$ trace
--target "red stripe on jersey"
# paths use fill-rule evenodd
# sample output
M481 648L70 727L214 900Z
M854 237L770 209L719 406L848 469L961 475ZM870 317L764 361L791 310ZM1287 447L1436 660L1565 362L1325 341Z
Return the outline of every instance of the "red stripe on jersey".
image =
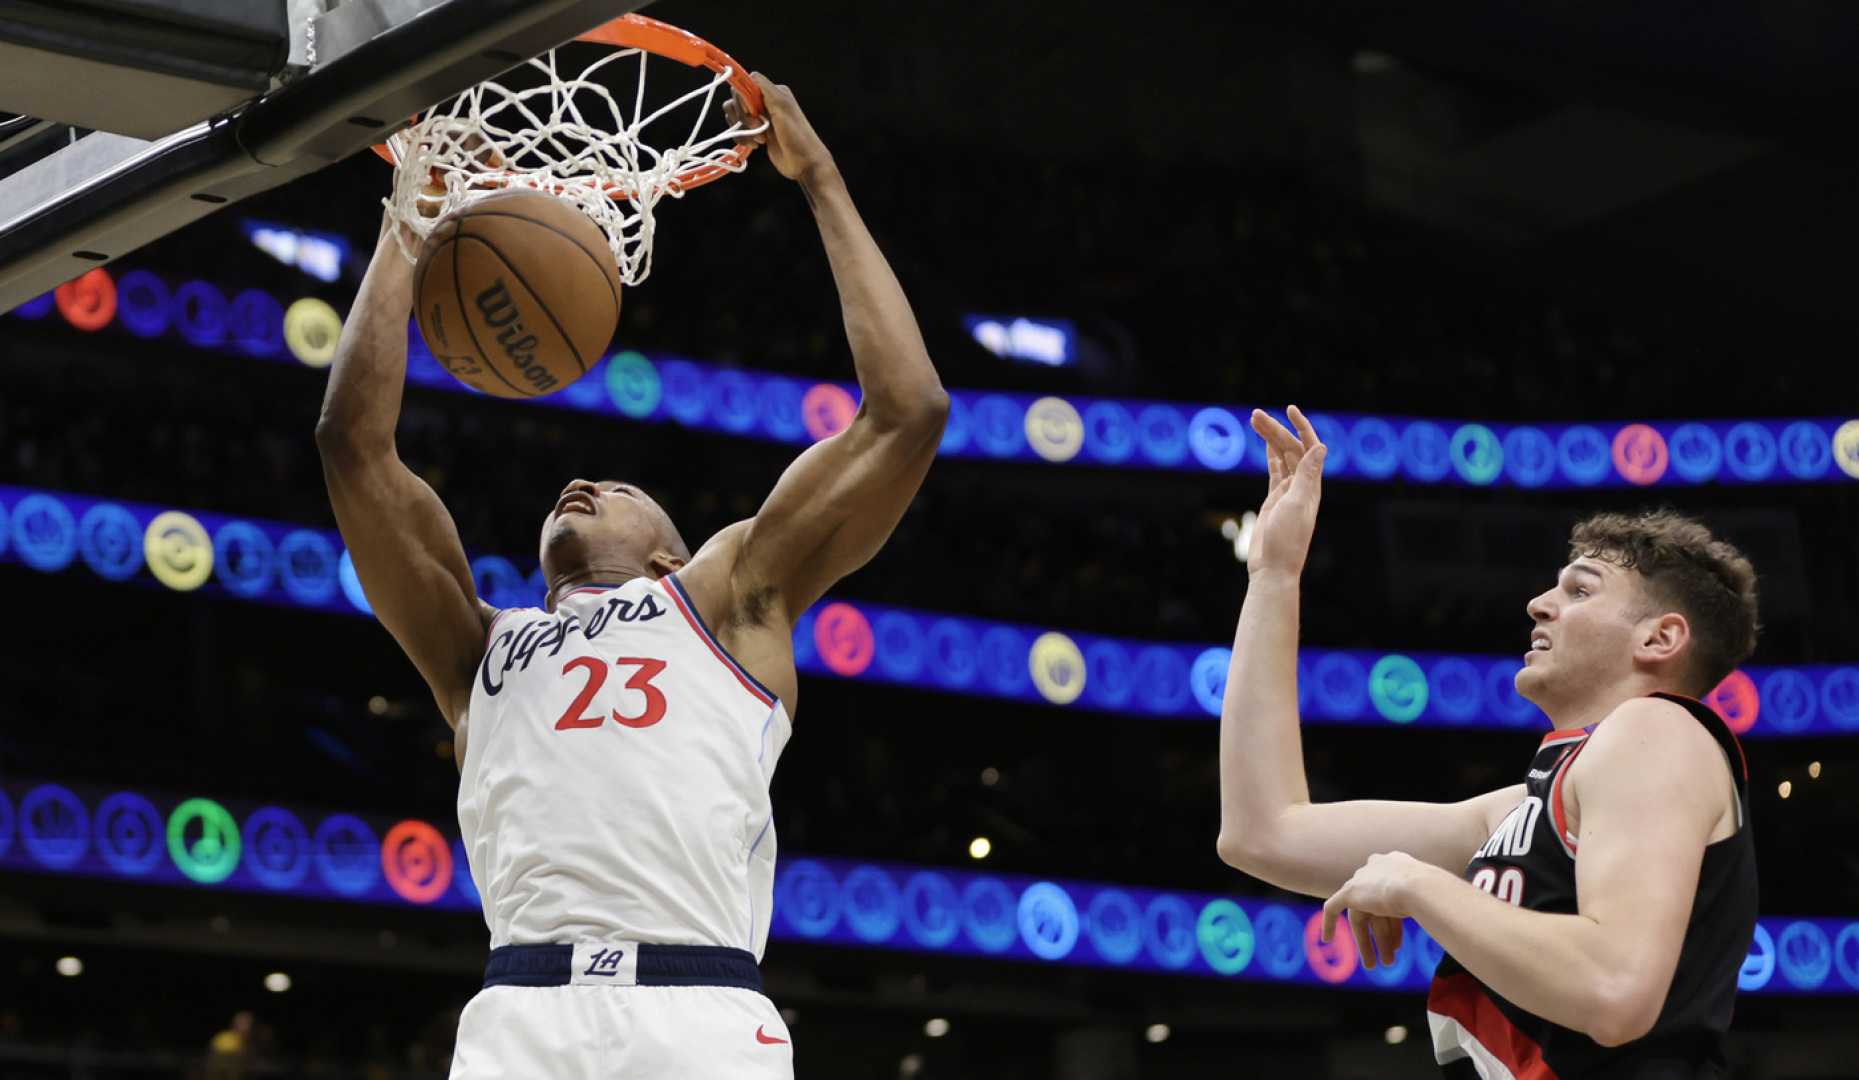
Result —
M1587 729L1580 729L1573 731L1552 731L1544 735L1538 748L1545 746L1555 745L1587 737L1588 733Z
M1559 766L1556 778L1552 784L1550 797L1553 826L1569 855L1574 856L1578 847L1577 840L1568 829L1562 794L1563 784L1571 768L1574 761L1585 746L1585 742L1568 752Z
M1510 1021L1471 975L1462 973L1434 977L1426 1004L1429 1011L1454 1020L1519 1080L1556 1080L1556 1074L1545 1062L1539 1045Z
M657 581L693 630L712 652L731 672L740 684L765 706L772 708L774 704L772 696L759 687L712 637L705 626L683 599L681 587L668 574Z

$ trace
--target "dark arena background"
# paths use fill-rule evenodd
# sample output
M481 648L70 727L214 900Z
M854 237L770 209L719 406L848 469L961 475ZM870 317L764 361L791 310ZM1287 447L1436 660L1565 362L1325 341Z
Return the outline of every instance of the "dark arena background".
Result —
M1700 516L1750 554L1761 575L1764 630L1756 655L1711 696L1749 753L1763 912L1728 1043L1738 1078L1859 1076L1859 380L1854 358L1854 16L1826 5L1640 4L1612 8L1445 2L1418 14L1373 4L943 5L663 0L646 13L697 32L796 91L909 294L954 407L937 462L892 542L797 628L804 705L773 790L781 854L765 980L793 1029L798 1075L814 1078L1430 1077L1424 989L1440 949L1413 929L1398 965L1371 972L1306 930L1317 905L1231 871L1218 860L1217 714L1265 460L1247 410L1300 404L1334 448L1304 590L1299 683L1313 796L1456 800L1515 781L1547 723L1509 688L1530 629L1524 602L1554 581L1572 522L1592 510L1669 505ZM441 1077L488 944L458 837L450 734L413 667L370 616L335 530L312 437L332 346L374 241L390 170L366 152L224 207L0 316L0 581L8 606L0 679L0 1077ZM802 196L758 157L747 172L661 206L651 280L629 291L611 354L579 383L536 404L487 399L450 380L414 340L399 452L446 500L492 604L536 603L536 529L569 477L625 477L657 495L693 543L749 514L798 450L843 423L855 389L832 280Z

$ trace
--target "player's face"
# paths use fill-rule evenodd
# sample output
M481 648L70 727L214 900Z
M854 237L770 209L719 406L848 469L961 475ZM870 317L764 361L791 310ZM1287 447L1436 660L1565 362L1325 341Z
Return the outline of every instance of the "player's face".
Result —
M634 485L617 481L592 482L576 478L563 489L542 527L540 557L545 578L552 582L587 568L605 569L618 565L649 571L653 555L664 548L667 535L671 532L668 515L653 499Z
M1600 560L1578 558L1563 569L1554 587L1532 599L1526 608L1534 623L1524 668L1514 677L1518 694L1546 709L1581 697L1584 693L1613 684L1633 671L1633 651L1640 631L1642 605L1637 575Z

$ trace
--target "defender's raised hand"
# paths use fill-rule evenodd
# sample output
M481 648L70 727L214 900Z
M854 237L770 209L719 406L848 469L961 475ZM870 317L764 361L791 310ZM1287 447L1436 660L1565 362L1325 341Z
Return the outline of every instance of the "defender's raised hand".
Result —
M1308 552L1321 495L1321 475L1327 449L1304 414L1294 404L1287 412L1297 430L1295 435L1263 410L1253 410L1250 426L1267 442L1268 493L1257 515L1248 560L1248 571L1253 577L1277 572L1295 577L1301 574Z

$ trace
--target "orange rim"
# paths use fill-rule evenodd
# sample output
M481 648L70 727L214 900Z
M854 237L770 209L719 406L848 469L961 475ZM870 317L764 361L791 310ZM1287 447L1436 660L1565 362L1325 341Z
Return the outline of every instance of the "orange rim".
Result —
M763 95L745 67L724 51L696 35L667 23L637 14L627 14L578 36L575 40L621 48L635 48L694 67L704 67L715 73L730 72L729 84L750 107L750 116L758 118L764 115ZM677 175L674 180L682 190L688 190L711 182L740 168L756 147L751 145L734 147L725 155L726 164L708 164ZM385 142L374 145L375 153L391 165L398 165Z

